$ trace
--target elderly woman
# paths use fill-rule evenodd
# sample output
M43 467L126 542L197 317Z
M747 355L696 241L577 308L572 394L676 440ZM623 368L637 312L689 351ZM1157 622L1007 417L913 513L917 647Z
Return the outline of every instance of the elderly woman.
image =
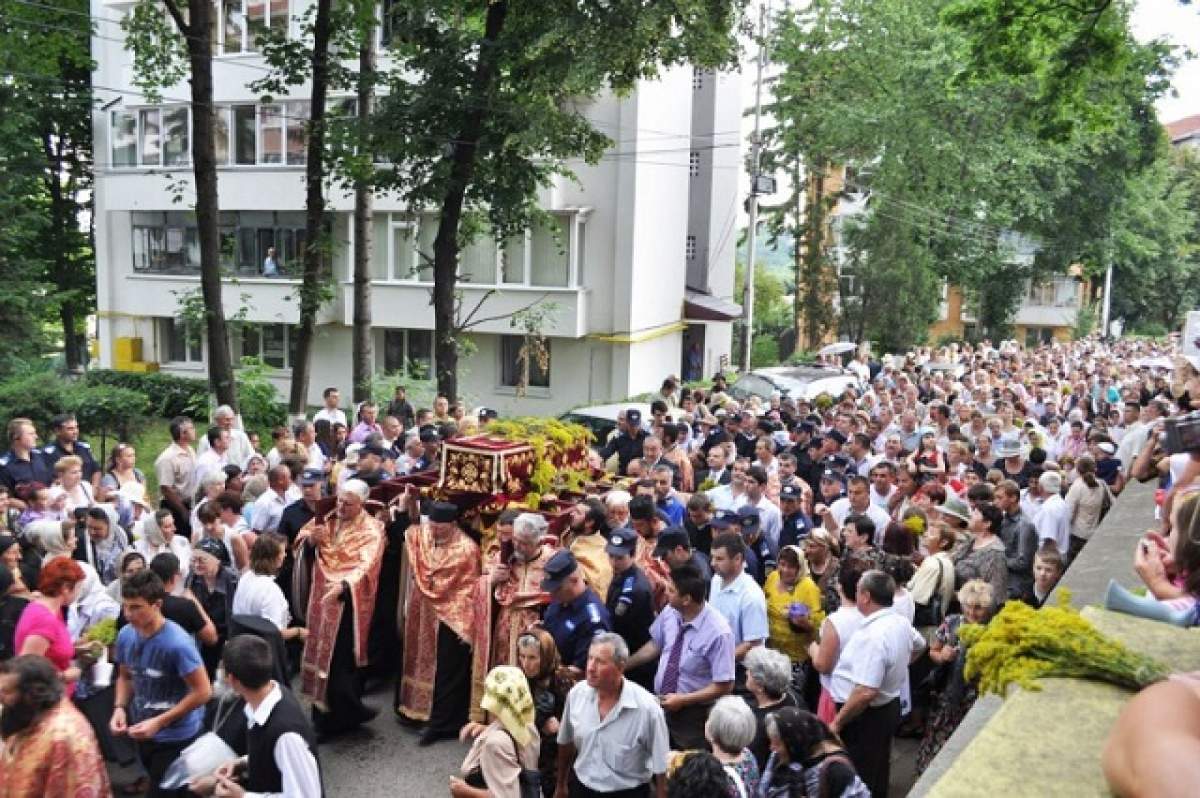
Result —
M566 696L572 685L562 668L556 645L550 633L543 629L537 628L528 631L518 639L518 664L526 676L535 707L535 723L541 736L538 766L545 789L551 791L556 783L558 743L557 732L565 705Z
M802 663L808 660L807 647L815 638L815 633L824 619L820 590L809 574L807 560L798 546L785 546L779 551L777 568L767 578L763 588L766 600L769 629L768 645L786 654L793 662Z
M929 526L922 537L922 543L927 553L920 566L908 584L908 590L916 609L914 624L918 626L933 626L940 624L954 597L955 569L950 554L954 547L957 537L955 529L943 522L938 521Z
M846 751L827 724L811 713L788 707L767 717L767 727L772 752L760 783L759 796L763 798L799 798L803 796L868 796L867 788L858 776Z
M922 772L952 734L977 699L977 689L965 678L966 647L959 642L959 630L965 623L986 624L995 610L994 589L989 583L976 579L968 582L959 590L958 597L963 613L949 615L936 631L930 644L929 657L948 672L945 686L937 700L932 716L926 726L924 737L918 751L917 772Z
M181 574L180 587L185 583L190 570L191 556L191 546L187 539L177 533L174 518L169 510L161 509L142 518L141 537L133 545L132 549L143 555L147 563L152 561L155 555L165 552L174 554L179 559Z
M724 696L717 701L710 710L704 731L707 740L716 759L724 766L729 781L728 798L744 798L758 794L759 768L755 756L748 747L753 742L758 725L754 713L740 697Z
M206 644L200 645L200 652L211 680L215 675L225 643L228 639L229 623L233 614L232 606L239 576L232 567L228 550L221 541L211 537L205 537L194 547L191 574L187 582L188 587L215 626L218 636L217 642L211 645ZM213 508L206 508L209 513Z
M792 675L791 662L787 656L776 650L760 646L750 650L744 658L746 674L746 687L753 698L752 710L756 720L756 733L748 748L754 756L760 772L765 765L769 752L769 742L765 727L765 718L767 714L785 707L797 707L796 697L790 690Z
M809 574L821 592L823 612L827 615L836 610L841 603L837 592L837 576L840 565L840 544L836 537L819 525L803 540L803 549L807 563Z
M80 457L73 455L61 457L55 464L55 471L57 482L66 494L66 510L69 516L77 508L84 508L91 507L95 502L95 498L92 485L83 479L83 462Z
M102 583L106 585L118 578L119 561L123 552L127 549L129 544L127 535L118 523L117 510L110 504L99 504L88 509L85 521L88 540L85 549L87 560L96 570Z
M955 564L956 583L962 585L973 579L981 579L992 585L994 600L1001 603L1007 598L1008 571L1005 545L999 536L1004 513L996 504L983 504L971 513L969 529L973 536L969 544L963 548Z
M205 475L200 486L200 491L202 498L194 505L190 518L190 540L194 545L204 536L204 525L199 516L199 512L202 507L209 506L225 489L227 478L223 470L219 469Z
M520 668L501 666L491 670L485 680L483 697L480 703L491 719L490 725L480 728L477 724L464 727L461 737L464 741L474 734L474 742L463 763L461 770L462 777L451 777L449 783L451 795L455 798L522 798L522 771L537 769L540 739L535 723L535 708L526 677Z

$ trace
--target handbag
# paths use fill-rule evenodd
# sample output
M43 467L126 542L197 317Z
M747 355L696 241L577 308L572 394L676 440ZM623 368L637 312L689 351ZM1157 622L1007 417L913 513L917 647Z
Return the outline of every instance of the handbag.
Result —
M1102 480L1099 480L1104 492L1101 505L1100 518L1103 519L1107 514L1111 508L1114 502L1114 497L1107 483Z
M943 576L944 563L938 558L938 576L935 588L928 602L921 604L917 604L914 619L914 627L939 626L944 619L946 609L943 605L943 597L941 588Z
M515 739L506 729L504 733L508 735L513 744L518 764L520 768L518 782L521 798L541 798L541 772L536 769L531 769L521 766L521 750ZM480 766L475 766L463 779L466 784L477 789L488 789Z

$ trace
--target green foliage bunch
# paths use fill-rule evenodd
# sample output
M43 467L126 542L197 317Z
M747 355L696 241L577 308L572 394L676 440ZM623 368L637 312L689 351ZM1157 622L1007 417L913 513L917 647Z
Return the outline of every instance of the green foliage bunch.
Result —
M181 415L199 419L207 416L209 407L209 394L207 381L156 372L141 373L102 369L88 371L85 379L88 385L116 387L138 392L150 401L149 415L166 419Z
M127 438L131 427L152 413L152 405L147 394L133 389L100 383L90 384L86 381L64 380L60 375L47 371L31 374L0 384L0 420L23 416L33 421L43 439L49 438L53 416L64 413L76 414L82 434L104 436L112 434Z
M269 379L272 369L257 358L243 358L241 367L237 372L237 378L240 415L245 429L258 431L264 436L277 426L285 424L287 420L287 407L280 399L277 389Z

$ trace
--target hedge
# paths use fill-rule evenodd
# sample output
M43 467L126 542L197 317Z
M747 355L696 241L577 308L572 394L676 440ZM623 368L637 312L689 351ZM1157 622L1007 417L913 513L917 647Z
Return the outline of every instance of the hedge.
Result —
M84 435L127 434L132 426L152 413L152 404L145 393L130 388L72 380L51 372L37 372L0 384L0 417L5 423L11 418L22 417L32 419L43 439L48 441L53 417L65 413L76 414Z
M182 415L198 419L207 419L209 412L209 394L207 381L159 373L126 372L100 369L88 371L85 381L93 385L106 385L135 391L147 397L151 403L150 414L162 418L171 418Z

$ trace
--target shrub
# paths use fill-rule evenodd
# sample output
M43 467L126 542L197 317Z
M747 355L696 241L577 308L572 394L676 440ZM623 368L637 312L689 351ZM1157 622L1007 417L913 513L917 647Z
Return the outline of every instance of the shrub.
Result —
M0 420L4 423L13 418L22 417L31 419L44 438L50 427L51 419L57 414L66 412L68 396L75 384L52 372L46 371L33 373L0 383Z
M106 385L138 392L147 397L150 402L149 414L163 418L170 418L181 415L199 419L207 418L209 414L209 393L206 381L160 373L143 373L108 370L94 370L87 373L86 382L93 385Z
M151 413L152 404L148 397L139 391L107 385L93 385L81 380L72 380L50 372L38 372L0 384L0 424L16 416L32 419L44 441L51 435L51 423L54 416L63 413L74 413L78 419L83 436L114 434L127 435L131 426Z
M287 406L282 403L275 387L268 378L272 369L260 360L253 358L243 358L242 365L237 372L238 396L239 410L245 431L258 431L263 439L268 439L270 431L277 426L287 424ZM208 418L206 413L198 418Z
M751 357L751 368L767 367L778 365L780 361L779 350L779 343L775 338L767 336L757 336L752 340Z

